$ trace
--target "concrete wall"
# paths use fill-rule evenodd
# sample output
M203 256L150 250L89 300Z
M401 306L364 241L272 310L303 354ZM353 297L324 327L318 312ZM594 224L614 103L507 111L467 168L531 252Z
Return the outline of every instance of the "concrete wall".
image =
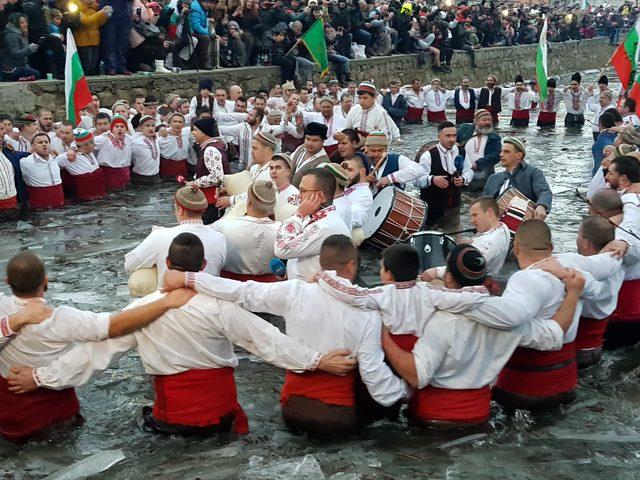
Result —
M104 106L110 106L116 99L130 99L137 93L154 94L162 100L167 93L176 93L190 99L196 90L199 78L211 77L216 85L228 86L235 83L242 85L246 92L253 93L258 89L279 82L279 67L248 67L231 70L221 69L210 72L193 72L189 73L108 77L92 77L89 81L91 91L99 96ZM533 78L535 74L536 45L512 47L501 47L476 50L478 68L471 69L467 53L455 52L451 74L437 74L447 86L456 86L463 75L469 76L473 86L483 85L487 75L496 74L500 82L512 82L515 75L521 74L526 78ZM40 107L52 108L57 120L64 117L64 83L60 81L45 81L0 84L0 112L16 115L33 111ZM603 67L609 59L613 50L604 38L582 41L573 41L560 44L550 44L549 70L553 76ZM431 71L431 64L419 65L418 55L397 55L352 61L352 78L357 79L373 78L381 88L392 78L398 78L407 83L414 78L429 79L437 75Z

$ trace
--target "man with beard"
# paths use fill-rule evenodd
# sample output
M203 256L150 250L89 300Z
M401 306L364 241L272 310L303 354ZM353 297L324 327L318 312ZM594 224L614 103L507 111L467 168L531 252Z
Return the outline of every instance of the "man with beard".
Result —
M456 110L456 124L472 123L474 120L474 116L476 105L476 98L475 91L470 88L470 82L468 77L462 77L461 86L455 90L454 97L453 97Z
M498 115L502 109L501 101L502 99L502 90L500 87L496 87L497 79L495 75L489 75L485 83L486 86L475 91L475 93L478 99L477 104L477 109L485 109L491 112L492 118L494 124L498 124Z
M225 125L219 125L220 134L225 137L232 137L234 141L238 146L239 152L239 167L242 169L246 168L252 164L252 155L251 144L255 134L261 130L260 126L264 117L264 110L254 108L246 114L246 120L231 126ZM217 115L218 119L221 116Z
M493 131L492 118L491 114L488 110L480 109L475 112L473 124L463 124L458 126L457 131L457 140L464 155L464 157L470 161L472 170L474 171L473 178L468 187L471 191L481 191L488 177L494 173L494 167L499 161L501 146L501 137Z
M55 133L53 129L53 115L51 111L43 108L38 111L38 132L46 133L51 139L55 137Z
M342 162L342 167L346 170L348 177L348 186L344 191L344 195L348 200L351 207L352 221L352 225L353 229L362 228L368 217L369 211L373 202L373 196L367 180L367 169L361 157L356 155Z

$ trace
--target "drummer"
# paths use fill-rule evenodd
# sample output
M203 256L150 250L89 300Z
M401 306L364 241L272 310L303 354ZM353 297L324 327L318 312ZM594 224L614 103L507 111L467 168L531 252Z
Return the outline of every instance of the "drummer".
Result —
M407 157L398 153L388 152L389 140L383 131L374 131L367 136L364 149L371 162L374 167L367 177L369 182L375 185L378 190L392 184L399 188L404 189L404 185L419 178L423 173L421 166Z
M514 187L536 205L534 213L535 219L544 221L551 210L552 198L552 193L544 174L540 169L527 163L524 159L526 155L525 143L515 137L504 139L500 156L501 165L505 167L505 171L492 174L488 179L482 195L497 199L510 187Z

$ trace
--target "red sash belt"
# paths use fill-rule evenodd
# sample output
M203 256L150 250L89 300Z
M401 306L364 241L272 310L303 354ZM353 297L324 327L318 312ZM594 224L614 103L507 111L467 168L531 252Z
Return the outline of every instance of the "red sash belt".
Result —
M355 406L355 374L351 373L343 377L322 372L314 372L297 373L290 371L286 371L285 380L281 393L280 404L285 406L292 395L296 395L313 399L329 404L345 406Z
M556 121L556 112L548 112L540 111L538 116L538 120L537 121L538 125L544 124L547 125L555 125Z
M602 347L604 334L608 323L608 319L599 320L588 317L580 317L580 319L575 344L576 350L581 350L592 349Z
M32 208L47 208L58 207L64 205L64 193L62 184L45 187L32 187L28 186L26 187L29 195L29 203Z
M107 188L110 189L122 189L129 183L130 179L130 167L112 167L101 165L103 172Z
M13 441L20 441L25 439L37 432L58 422L71 418L79 413L80 405L76 396L74 389L67 389L59 391L44 388L40 388L25 394L14 394L8 390L8 382L0 375L0 434L7 439Z
M99 168L94 171L89 173L74 176L75 188L77 197L82 200L95 200L103 198L107 195L105 177L102 168Z
M338 145L337 143L332 145L326 146L324 146L324 149L328 157L330 157L337 151Z
M75 185L73 177L66 169L62 168L60 170L61 181L62 180L63 189L72 191L75 187Z
M628 280L623 282L618 295L618 300L616 309L611 315L609 320L611 323L630 322L640 322L640 279Z
M512 118L515 119L528 119L530 118L529 114L530 110L529 109L523 110L515 110L515 108L512 112Z
M409 123L422 123L422 119L424 111L424 108L408 107L407 113L404 118L405 121Z
M275 282L282 281L282 278L277 276L274 274L265 274L261 275L243 274L237 273L224 270L221 270L220 277L234 280L243 282L251 280L264 283L271 283Z
M18 197L14 196L9 198L0 200L0 210L8 210L17 208L17 198Z
M205 188L201 188L202 192L207 199L207 203L210 205L215 205L218 200L218 194L216 193L217 187L207 187Z
M473 123L474 119L475 111L474 109L462 109L456 111L456 123Z
M168 177L187 176L187 160L176 160L168 159L161 157L160 160L160 170L159 172L161 177Z
M234 415L234 424L233 431L238 434L248 434L248 421L246 415L238 403L233 368L221 368L189 370L175 375L154 376L155 401L153 408L153 415L157 420L174 425L205 427L219 424L221 418L228 415Z
M408 352L412 352L414 346L418 339L418 337L414 335L410 334L391 334L391 337L398 346L402 349Z
M560 351L541 351L525 348L517 348L507 364L498 377L497 387L508 392L537 397L545 397L571 391L577 387L577 364L575 356L575 343L564 344Z
M488 420L490 413L491 392L489 386L478 389L470 389L456 390L439 388L430 385L417 391L411 401L409 409L412 415L422 420L431 421L435 420L444 421L462 422L472 424L482 423Z
M427 111L427 118L428 122L437 123L447 121L446 114L444 110L435 112L428 110Z

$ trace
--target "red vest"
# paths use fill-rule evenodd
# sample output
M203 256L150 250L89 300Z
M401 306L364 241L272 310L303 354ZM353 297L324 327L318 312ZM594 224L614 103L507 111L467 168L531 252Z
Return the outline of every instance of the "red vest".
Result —
M285 380L281 393L280 401L282 405L286 405L290 397L294 395L310 398L329 404L344 406L355 406L355 373L351 373L345 376L339 376L319 371L313 371L301 373L297 373L290 371L286 371Z

